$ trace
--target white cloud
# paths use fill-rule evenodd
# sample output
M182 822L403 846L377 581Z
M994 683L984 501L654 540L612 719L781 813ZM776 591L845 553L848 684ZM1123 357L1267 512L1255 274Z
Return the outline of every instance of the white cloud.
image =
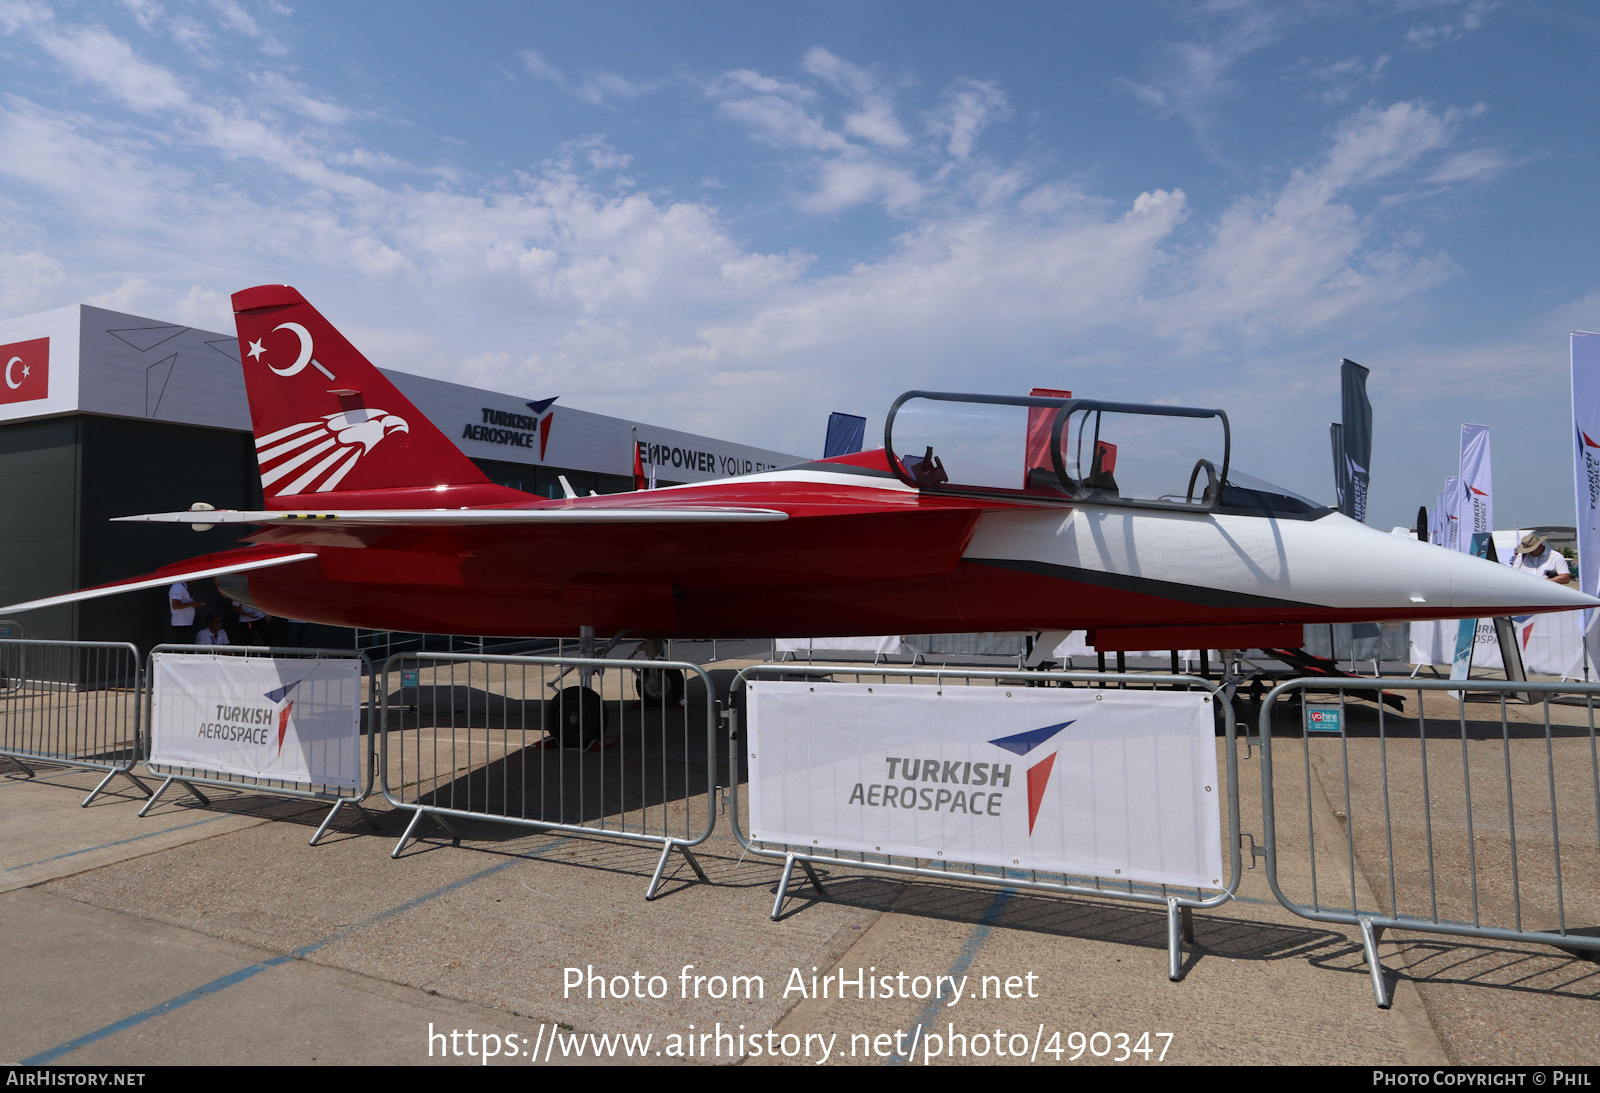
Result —
M1426 50L1461 37L1484 26L1490 13L1500 6L1498 0L1412 0L1400 6L1402 10L1416 10L1440 13L1443 18L1433 22L1414 24L1405 32L1404 39L1407 45L1416 50Z
M250 77L267 95L269 99L306 118L329 125L340 125L348 122L355 116L354 112L342 106L314 96L302 85L277 72L263 71L251 72Z
M1405 102L1355 110L1288 176L1204 215L1172 184L1111 198L1042 174L1034 164L986 162L978 140L1011 111L1001 87L967 78L950 83L913 139L898 122L891 88L878 74L820 50L805 55L799 82L736 69L711 84L712 114L738 125L804 183L795 204L817 216L875 204L898 217L895 237L823 272L809 253L759 250L737 236L717 206L649 191L627 192L612 175L635 158L598 133L560 146L543 165L482 180L467 174L364 177L405 167L396 156L353 139L359 113L281 74L256 78L237 99L212 93L202 77L157 66L105 30L65 25L29 9L13 31L50 39L60 69L135 115L49 109L18 95L0 101L0 314L87 298L118 309L227 330L226 294L250 283L293 280L379 363L520 391L563 394L578 405L801 451L829 409L878 409L902 389L921 385L1008 391L1094 379L1095 389L1132 398L1179 397L1200 384L1185 365L1272 337L1304 337L1345 325L1375 324L1454 270L1449 260L1369 207L1368 194L1424 180L1441 187L1488 174L1494 155L1457 147L1470 113ZM282 112L295 95L320 105ZM31 241L47 221L50 246Z
M655 90L654 84L631 81L615 73L603 72L591 73L575 83L567 75L550 63L536 50L522 50L518 55L528 73L538 79L555 84L585 103L597 106L605 106L621 100L636 98Z
M532 50L524 50L519 54L524 66L529 73L537 78L563 86L567 85L567 79L561 71L546 61L539 52Z
M10 313L17 314L73 303L71 298L62 298L60 290L68 280L61 263L47 254L39 252L10 253L0 251L0 299L6 302Z
M1369 63L1357 57L1347 58L1313 68L1310 75L1329 85L1318 95L1326 104L1333 105L1345 101L1362 86L1376 83L1392 58L1387 54L1382 54Z
M932 129L948 135L946 148L949 155L960 160L968 159L978 136L988 125L1009 115L1008 103L1004 94L993 83L962 78L946 91L944 106L932 122Z

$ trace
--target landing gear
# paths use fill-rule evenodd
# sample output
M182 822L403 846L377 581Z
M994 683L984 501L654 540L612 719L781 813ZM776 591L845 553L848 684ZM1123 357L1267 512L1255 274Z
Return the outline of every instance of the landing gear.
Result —
M675 706L684 698L685 682L682 672L674 669L644 669L636 671L635 684L638 695L649 705Z
M635 687L638 695L648 705L676 706L683 698L685 691L685 681L682 671L674 669L643 669L635 671ZM666 650L663 642L657 638L643 641L634 655L648 661L666 659Z
M600 740L604 732L604 708L600 695L590 687L572 686L563 689L545 703L543 710L543 729L564 748L585 748Z

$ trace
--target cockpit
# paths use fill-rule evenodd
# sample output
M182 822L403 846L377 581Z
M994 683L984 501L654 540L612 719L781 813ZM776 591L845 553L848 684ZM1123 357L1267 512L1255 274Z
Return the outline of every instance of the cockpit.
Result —
M894 474L923 491L1032 501L1075 503L1310 520L1326 515L1331 508L1231 468L1231 428L1222 410L1110 402L1069 397L980 395L914 391L901 395L889 412L884 437Z

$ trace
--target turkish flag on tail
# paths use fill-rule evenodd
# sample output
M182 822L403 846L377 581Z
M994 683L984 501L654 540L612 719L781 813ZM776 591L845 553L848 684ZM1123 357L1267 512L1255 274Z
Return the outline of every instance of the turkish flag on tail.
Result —
M16 403L48 398L48 337L0 346L0 361L4 361L3 382L0 386L0 404Z

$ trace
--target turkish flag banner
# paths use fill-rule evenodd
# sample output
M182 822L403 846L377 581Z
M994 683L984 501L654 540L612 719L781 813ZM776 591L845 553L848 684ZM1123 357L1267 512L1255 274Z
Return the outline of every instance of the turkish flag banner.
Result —
M48 372L49 338L42 338L0 345L0 360L3 364L3 382L0 386L0 404L4 404L46 399L48 395Z

